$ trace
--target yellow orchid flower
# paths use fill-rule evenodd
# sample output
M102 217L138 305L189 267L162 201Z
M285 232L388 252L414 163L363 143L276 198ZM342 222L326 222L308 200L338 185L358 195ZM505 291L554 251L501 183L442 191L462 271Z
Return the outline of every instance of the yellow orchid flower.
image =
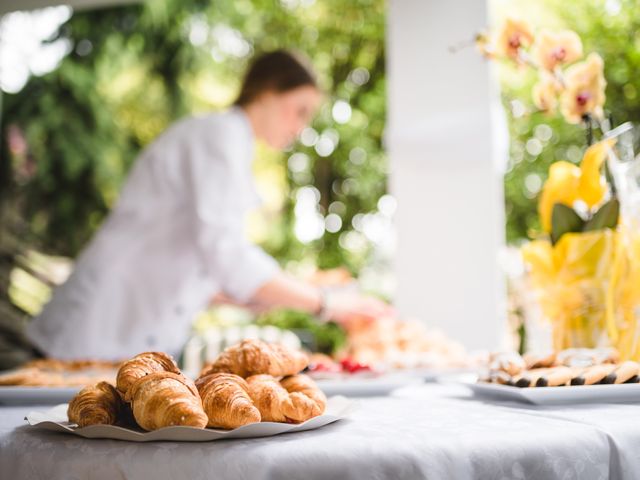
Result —
M608 152L615 142L615 139L608 139L597 143L589 147L586 151L580 164L581 174L578 189L579 198L582 200L591 208L602 201L607 191L607 184L601 172L601 168Z
M527 47L533 42L534 38L533 31L526 21L508 16L497 33L493 43L498 56L510 58L515 61L519 61L519 52L520 48Z
M558 66L571 63L581 58L583 53L581 38L574 31L568 30L554 32L544 29L537 34L531 51L532 59L542 68L548 71L552 71Z
M588 56L586 60L575 64L568 68L565 74L565 89L561 96L561 111L567 122L575 124L580 123L583 115L590 114L601 119L603 115L603 106L605 102L605 93L606 81L604 77L604 62L598 54L593 53Z
M534 86L532 90L532 95L533 101L537 108L545 112L551 113L555 111L558 103L558 95L562 88L562 86L554 76L546 72L542 72L539 81Z
M572 207L575 201L579 198L578 193L581 171L579 167L566 161L557 161L550 166L549 172L549 176L543 187L538 206L538 210L543 228L545 232L550 232L552 211L555 204L560 203Z

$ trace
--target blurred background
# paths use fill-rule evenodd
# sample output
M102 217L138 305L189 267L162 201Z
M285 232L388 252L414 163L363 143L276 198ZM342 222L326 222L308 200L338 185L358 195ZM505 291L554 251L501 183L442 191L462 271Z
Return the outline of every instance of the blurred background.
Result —
M137 154L177 118L194 113L225 108L235 99L245 67L254 54L282 47L297 49L311 57L327 97L322 110L294 147L284 155L262 148L254 167L265 206L247 222L248 235L288 269L304 276L317 270L342 266L386 297L390 295L388 256L394 239L390 221L396 204L386 192L387 163L382 144L385 115L384 1L225 1L221 2L162 0L91 10L75 11L66 6L3 15L0 25L0 85L2 89L2 232L0 236L0 292L3 314L10 308L17 317L36 314L49 296L51 285L65 280L73 260L116 201L121 184ZM304 323L304 315L292 315L292 322ZM281 312L276 320L288 322Z
M388 4L378 0L221 0L156 0L88 10L61 6L2 14L0 21L1 154L0 161L0 314L3 322L21 322L38 313L54 285L63 282L72 267L73 260L117 200L119 188L137 154L170 124L182 116L226 107L233 99L248 61L253 54L281 47L298 49L311 57L327 99L311 127L304 130L298 143L283 155L261 148L254 168L265 204L247 223L248 235L291 272L312 277L318 269L345 268L335 274L338 283L351 276L358 278L361 288L392 301L396 290L394 271L396 198L388 192L389 163L385 153L386 97L385 27ZM534 72L501 65L497 71L509 135L509 156L504 171L504 205L506 232L503 268L509 280L509 323L514 344L522 340L522 307L517 288L522 269L518 255L508 248L539 234L536 200L551 162L562 159L578 163L585 147L583 128L532 110L528 93L536 80ZM535 26L573 29L582 37L586 51L597 51L604 57L607 81L607 105L617 123L640 119L640 2L636 0L493 0L489 2L491 23L511 13L527 19ZM336 325L318 327L301 312L274 312L261 316L260 323L312 331L320 350L333 351L345 338ZM197 319L196 330L208 325L250 321L245 312L214 308ZM414 205L416 221L421 221L421 205ZM470 31L463 44L476 34Z

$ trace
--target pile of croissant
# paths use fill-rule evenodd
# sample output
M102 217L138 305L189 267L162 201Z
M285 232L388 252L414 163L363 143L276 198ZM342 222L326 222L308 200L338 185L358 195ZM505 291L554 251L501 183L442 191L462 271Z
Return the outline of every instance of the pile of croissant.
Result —
M214 363L205 367L195 382L183 375L171 357L158 351L142 353L123 363L118 373L115 387L107 382L101 382L84 388L71 401L68 408L69 421L81 427L98 424L129 426L137 425L148 431L175 425L194 427L232 429L261 421L299 423L323 414L326 404L326 397L309 377L300 373L308 364L308 357L301 352L256 340L246 340L221 352Z

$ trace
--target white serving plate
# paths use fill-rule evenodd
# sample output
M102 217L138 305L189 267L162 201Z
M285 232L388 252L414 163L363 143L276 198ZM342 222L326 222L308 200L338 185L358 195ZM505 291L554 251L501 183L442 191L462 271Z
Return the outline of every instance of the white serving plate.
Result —
M397 389L410 385L419 384L423 383L423 379L417 376L402 374L385 374L377 376L361 376L356 374L339 378L331 379L314 379L319 388L328 396L337 395L342 395L350 397L359 397L387 395Z
M550 387L537 387L521 388L503 385L486 383L462 383L473 391L475 395L496 400L508 400L540 405L588 403L630 403L640 402L640 384L598 385Z
M461 377L467 377L478 374L478 368L462 368L464 367L456 368L428 368L423 368L409 369L405 371L408 374L418 376L422 378L427 382L437 382L442 379L445 379Z
M285 433L305 431L316 429L345 418L356 408L357 403L344 397L333 397L328 399L326 411L323 415L311 419L301 424L292 424L269 422L264 422L247 425L231 430L209 429L200 429L192 427L180 426L167 427L149 432L108 425L96 425L80 428L74 426L68 422L67 413L67 404L59 405L45 412L30 412L24 419L33 427L71 434L85 438L103 438L138 442L161 441L174 441L197 442L236 438L254 438L271 436Z
M0 405L54 405L64 402L68 402L80 391L82 387L54 387L10 386L0 386Z

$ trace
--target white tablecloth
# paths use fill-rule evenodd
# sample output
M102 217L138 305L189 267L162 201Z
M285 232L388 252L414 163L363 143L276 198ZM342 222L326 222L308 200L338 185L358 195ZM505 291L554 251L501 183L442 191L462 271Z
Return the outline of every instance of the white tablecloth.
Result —
M492 403L475 399L462 387L425 385L396 392L395 396L361 399L360 409L349 418L317 430L260 439L218 441L207 443L132 443L108 440L89 440L25 426L23 418L27 411L49 407L0 407L0 477L4 479L56 478L75 479L278 479L282 478L327 479L545 479L640 479L640 405L596 405L568 407L535 407L512 403Z

